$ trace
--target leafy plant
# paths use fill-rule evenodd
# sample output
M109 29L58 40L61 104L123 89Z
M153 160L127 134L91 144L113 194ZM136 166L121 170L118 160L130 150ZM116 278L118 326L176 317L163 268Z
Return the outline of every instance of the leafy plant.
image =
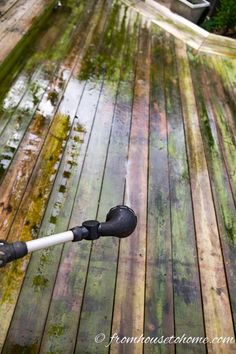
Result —
M232 34L236 32L236 1L234 0L221 0L220 5L214 17L211 18L206 20L203 24L203 26L206 30L220 33L221 34L227 34L231 33Z

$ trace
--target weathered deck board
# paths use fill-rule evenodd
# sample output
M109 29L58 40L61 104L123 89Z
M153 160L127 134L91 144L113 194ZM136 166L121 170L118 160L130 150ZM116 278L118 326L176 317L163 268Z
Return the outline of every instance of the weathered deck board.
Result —
M41 15L40 31L27 39L32 44L21 64L14 51L17 67L10 73L0 65L0 76L3 80L0 86L0 162L2 167L0 182L0 238L11 240L24 240L59 232L79 224L86 219L104 220L109 208L124 201L138 213L138 226L133 235L126 239L102 238L92 244L84 241L78 245L73 243L62 245L35 253L31 256L13 263L0 271L0 353L78 353L187 354L192 353L227 354L236 353L236 345L208 343L207 347L199 344L121 343L114 341L110 347L106 346L111 335L115 333L121 338L132 336L158 338L184 335L194 337L234 336L236 319L235 246L236 229L235 196L235 90L236 86L235 61L223 55L223 51L229 54L234 50L232 41L226 41L222 50L211 41L208 50L206 44L197 52L173 37L181 38L191 46L199 48L201 38L171 19L167 20L168 11L159 15L144 3L133 4L117 0L67 0L59 11L45 13L45 21ZM27 0L26 6L19 0L15 5L9 0L9 8L3 17L7 28L0 24L0 45L19 34L9 32L18 26L25 34L30 16L27 10L33 3L40 7L44 1ZM103 332L106 338L100 343L95 343L95 336ZM207 50L217 52L223 56L213 57ZM52 0L44 0L47 5L52 6ZM35 90L38 78L40 89ZM228 51L226 44L232 44Z
M168 126L168 149L169 171L170 196L171 218L172 246L173 278L174 302L175 335L180 337L184 333L188 336L201 337L205 336L199 275L195 234L190 186L189 173L186 152L186 146L179 86L179 82L177 69L175 55L174 38L165 38L165 51L166 55L165 66L166 106L166 110ZM186 353L206 353L205 345L195 344L178 344L176 347L176 352L181 354Z
M221 68L221 60L215 58L211 58L210 56L206 56L204 61L208 63L208 67L207 74L211 72L211 76L212 86L214 87L221 109L229 131L231 132L231 136L235 144L236 142L236 129L235 122L236 108L235 99L232 87L227 77L225 77L225 73L222 73Z
M2 22L0 28L1 47L0 60L1 64L7 56L28 31L32 24L32 20L36 20L34 19L41 14L45 7L49 2L48 0L43 0L37 1L33 0L27 1L22 0L20 5L20 1L15 4L10 10L7 14L8 20Z
M169 334L174 332L173 297L172 272L172 254L170 216L169 179L167 133L166 100L165 101L164 64L165 49L164 49L165 33L159 29L154 28L153 33L151 50L150 95L149 160L148 189L148 207L147 230L147 252L148 256L147 260L146 287L145 322L145 335L155 337ZM155 353L163 353L170 354L175 352L174 345L157 345L146 344L143 351L148 354Z
M139 220L136 230L132 238L122 239L120 245L116 291L115 295L114 314L112 328L112 333L116 333L120 336L139 336L143 333L144 317L144 306L145 290L144 283L145 279L146 239L147 174L148 160L148 139L149 117L149 81L150 59L150 50L149 33L145 23L140 29L139 44L137 58L132 115L128 161L126 183L125 202L132 207L136 206L136 210ZM123 345L114 342L111 347L111 353L121 353L124 349L126 353L141 353L143 349L143 343L137 343L132 349L128 343Z
M27 73L21 73L14 83L12 85L5 99L2 104L1 110L0 129L0 134L2 134L2 132L6 126L15 110L18 107L22 100L25 95L28 88L28 85L31 81L31 79L34 80L34 76L33 74L30 78Z
M19 0L13 7L9 9L9 10L1 21L0 24L0 41L2 41L6 34L10 32L11 31L13 32L17 30L17 26L20 20L25 17L26 19L29 15L26 13L35 5L36 1L35 0L31 0L26 2L23 0Z
M194 214L200 270L205 323L206 329L206 335L210 338L225 336L233 337L234 333L231 310L229 300L222 254L211 189L202 140L198 121L198 117L189 66L187 58L186 49L183 43L176 41L176 48L177 54L179 75L181 76L180 85L181 94L186 137L192 192ZM208 343L208 353L223 353L226 349L223 344Z
M0 3L0 17L4 16L16 3L20 1L21 0L2 0Z
M229 94L230 94L232 102L233 101L235 101L236 97L236 64L234 59L234 61L230 60L227 58L221 57L219 61L219 59L217 60L218 64L218 72L220 72L222 77L223 77L224 81L225 84L228 89Z

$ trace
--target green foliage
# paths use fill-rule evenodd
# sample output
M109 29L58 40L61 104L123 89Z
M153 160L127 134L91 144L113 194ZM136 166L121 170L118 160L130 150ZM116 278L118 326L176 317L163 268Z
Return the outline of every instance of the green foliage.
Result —
M234 0L221 0L220 5L217 11L215 16L210 19L206 20L203 24L203 26L206 30L211 31L220 31L222 35L223 34L227 34L229 32L234 32L235 34L236 24L236 1Z

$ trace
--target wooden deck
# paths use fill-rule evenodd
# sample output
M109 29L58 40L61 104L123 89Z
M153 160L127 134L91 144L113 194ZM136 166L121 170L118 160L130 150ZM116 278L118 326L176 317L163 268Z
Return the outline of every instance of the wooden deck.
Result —
M28 31L31 28L32 22L36 21L38 16L42 13L49 2L48 0L43 0L39 1L33 0L0 0L0 42L1 44L0 61L1 64L4 60L11 52L14 48Z
M80 224L86 219L104 220L107 212L114 205L125 203L134 209L138 216L138 226L133 235L119 242L116 238L100 239L94 242L70 243L35 253L0 270L0 351L5 354L29 353L128 354L193 354L236 354L236 344L209 343L205 344L113 344L108 347L109 337L116 332L121 337L158 337L165 336L208 337L210 341L216 337L235 337L236 323L236 141L236 63L232 48L224 55L212 54L212 46L197 50L150 19L150 7L141 4L142 10L116 0L66 0L60 10L51 12L51 17L33 38L26 55L16 62L0 89L0 238L10 241L27 240L63 231ZM101 343L96 343L94 337L103 332L107 338ZM12 12L19 1L9 1ZM1 14L6 3L0 1ZM47 1L37 1L39 7ZM26 7L33 1L26 0Z

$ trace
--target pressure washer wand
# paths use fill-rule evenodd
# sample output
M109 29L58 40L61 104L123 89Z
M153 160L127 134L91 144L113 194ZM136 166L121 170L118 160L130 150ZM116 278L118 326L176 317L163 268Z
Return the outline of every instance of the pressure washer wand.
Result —
M112 208L108 213L106 218L106 222L99 222L95 220L89 220L82 223L82 226L77 226L68 231L53 235L29 241L25 242L19 242L9 243L0 240L0 268L10 262L23 257L29 253L63 243L70 241L75 242L83 240L87 240L92 241L97 239L101 236L114 236L120 238L128 237L134 230L137 224L137 217L132 209L124 205L120 205Z

